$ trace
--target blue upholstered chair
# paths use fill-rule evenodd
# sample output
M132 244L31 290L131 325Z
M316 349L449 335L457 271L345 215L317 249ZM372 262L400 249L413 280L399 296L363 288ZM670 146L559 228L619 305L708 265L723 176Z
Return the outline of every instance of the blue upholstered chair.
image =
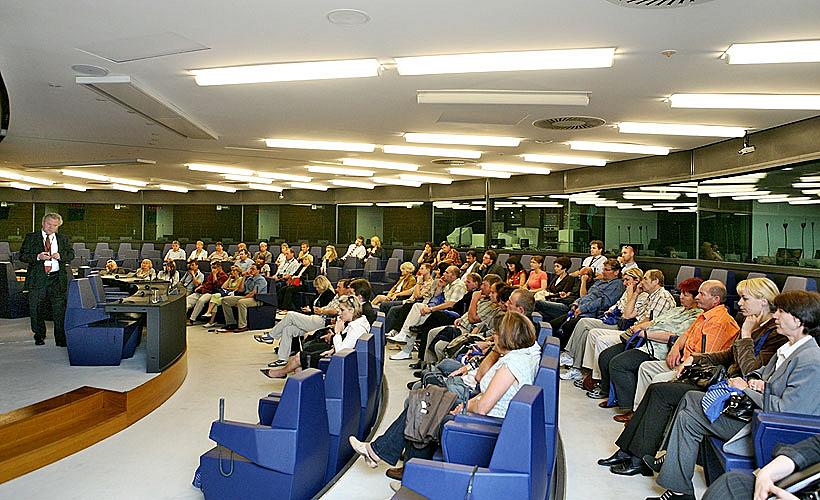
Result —
M280 401L270 426L229 421L216 421L212 423L210 437L218 445L200 457L199 478L206 499L307 499L315 495L323 486L330 447L330 439L322 373L315 369L307 369L288 378Z
M549 322L541 321L535 324L540 326L538 332L538 336L537 340L540 346L544 346L547 339L552 336L552 326Z
M381 386L383 375L385 346L386 342L384 328L384 313L378 311L377 316L377 320L371 326L371 333L374 337L375 343L375 350L374 350L377 386Z
M472 463L468 465L413 459L406 463L402 483L405 487L430 499L463 499L472 477L472 500L507 498L541 500L545 498L547 491L547 459L544 417L543 390L538 386L524 385L510 403L506 416L501 427L488 467L480 467L474 472ZM493 433L498 427L484 426L487 432ZM469 424L476 428L482 427L481 424ZM458 424L451 422L444 427Z
M356 346L360 400L360 413L358 435L359 440L365 439L377 415L377 391L379 386L377 381L375 351L376 347L375 339L371 333L362 335L357 341Z
M353 454L349 441L349 436L358 436L360 417L360 399L358 369L358 356L356 351L349 349L345 349L332 356L325 379L325 396L330 438L329 456L324 482L329 482L333 477L347 462Z

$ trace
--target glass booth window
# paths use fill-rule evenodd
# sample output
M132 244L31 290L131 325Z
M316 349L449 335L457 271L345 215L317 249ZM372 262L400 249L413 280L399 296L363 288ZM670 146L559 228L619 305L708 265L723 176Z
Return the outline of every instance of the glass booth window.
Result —
M521 196L493 200L493 205L490 246L498 248L521 250L555 251L559 249L559 235L566 226L566 201L561 199L551 199L544 196Z
M433 237L435 246L442 241L447 240L458 248L482 248L490 243L485 234L486 209L484 200L461 200L457 201L437 201L433 203L434 211L433 219L434 223Z

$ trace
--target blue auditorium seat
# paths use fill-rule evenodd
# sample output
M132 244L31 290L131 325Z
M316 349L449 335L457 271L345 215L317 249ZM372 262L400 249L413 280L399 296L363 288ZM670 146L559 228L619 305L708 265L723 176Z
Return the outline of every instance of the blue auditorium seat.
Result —
M544 346L547 339L552 336L552 325L548 322L540 321L537 340L540 346Z
M463 499L469 483L473 479L471 498L475 500L507 498L538 500L544 499L547 493L547 460L544 418L543 390L538 386L525 385L518 392L511 402L498 436L488 467L479 467L474 473L472 465L454 464L428 460L412 459L406 463L402 485L412 491L431 499ZM452 422L445 425L456 424Z
M330 447L327 468L324 481L329 482L354 454L349 442L349 436L358 436L360 417L360 399L358 369L357 365L358 359L357 352L348 348L332 355L325 379L325 393L330 439Z
M815 280L811 278L792 276L788 276L783 286L782 291L794 290L811 291L817 291L817 285Z
M279 406L269 426L229 421L216 421L212 423L210 437L218 445L200 457L199 477L205 498L218 500L235 499L252 500L306 499L314 496L323 487L330 446L330 439L322 373L315 369L307 369L291 376L286 382Z
M114 287L105 287L102 278L99 274L95 273L88 276L89 281L93 292L97 300L98 304L103 304L107 302L112 302L130 295L127 292L121 291Z
M275 283L272 278L267 278L268 284L268 293L255 295L255 298L263 305L256 307L248 308L248 329L253 330L271 329L275 324L276 320L276 312L278 307L277 298L275 291Z
M358 433L358 439L364 440L373 424L378 412L377 402L378 380L377 382L375 351L376 347L375 338L369 333L361 336L356 342L356 346L360 400L360 413Z
M377 312L377 320L371 326L371 333L375 339L375 350L377 385L381 386L383 377L385 344L386 344L384 326L385 315L381 312Z

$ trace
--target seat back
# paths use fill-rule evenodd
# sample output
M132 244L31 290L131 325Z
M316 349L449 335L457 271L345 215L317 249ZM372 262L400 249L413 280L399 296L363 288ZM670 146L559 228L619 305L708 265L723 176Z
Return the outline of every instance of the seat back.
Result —
M756 272L749 272L746 278L746 279L759 278L765 278L769 277L764 273Z
M64 324L66 330L92 323L110 317L101 309L97 309L98 302L92 289L88 278L82 278L69 281L65 320Z
M551 275L554 271L554 263L557 257L553 256L544 256L544 261L542 267L545 272Z
M314 263L316 264L320 264L323 256L323 248L319 246L312 246L310 249L310 253L314 258Z
M782 291L794 290L809 291L816 291L817 289L815 280L810 278L793 276L787 277L783 286Z
M186 256L190 256L190 254L196 250L196 244L194 243L187 243L185 247Z
M110 249L108 243L109 242L98 242L95 247L94 250L96 254L97 251L104 250L108 250Z
M548 336L542 345L542 355L559 356L561 351L560 342L560 338L552 336Z
M103 281L101 276L97 273L88 276L89 283L91 287L93 293L98 304L105 303L105 294Z
M683 281L690 278L693 278L700 275L700 269L696 267L692 266L680 266L674 283L676 287Z
M722 282L726 287L730 295L735 293L735 276L733 271L722 269L713 269L710 274L709 280L717 280Z
M5 241L0 241L0 254L8 255L12 254L9 243Z
M496 263L505 268L506 264L506 263L510 256L508 253L500 253L502 254L498 254Z
M542 389L543 393L545 424L545 434L547 458L547 473L550 477L554 469L556 454L558 431L559 405L559 388L560 379L559 375L560 365L558 353L545 353L542 358L534 383Z
M121 242L118 247L117 254L119 258L123 258L121 255L123 251L128 251L132 250L131 243L125 242Z
M423 252L423 250L422 249L418 249L413 252L411 263L415 266L417 266L418 260Z
M330 446L325 481L327 482L340 470L353 454L349 441L349 437L358 435L360 415L360 398L357 361L357 352L351 349L346 349L332 355L324 381L327 415L330 437Z
M396 258L400 260L400 261L403 260L404 256L404 250L402 249L394 249L391 254L390 258Z
M154 252L156 251L154 243L145 242L147 243L143 243L140 250L140 254L144 256L147 255L146 252Z
M352 257L347 257L344 261L342 268L344 273L353 269L360 269L362 265L362 260L357 258L350 256Z
M72 242L72 247L75 252L75 253L79 250L85 250L86 248L85 243L83 242L74 242L73 244Z
M522 266L525 271L529 272L530 270L530 263L533 256L528 254L524 254L526 255L522 255L520 261Z
M511 401L502 424L500 432L489 466L490 471L510 472L523 474L529 477L529 494L526 498L537 499L546 498L547 473L547 457L544 418L543 388L532 385L523 385Z
M538 331L538 337L537 337L539 345L544 346L547 339L552 336L552 326L549 322L541 321L539 325L540 327Z
M371 325L371 333L374 338L374 343L375 347L374 351L376 378L376 382L377 386L380 386L382 381L385 343L386 342L383 328L384 322L384 313L378 311L377 316L378 320Z
M571 260L571 265L569 271L569 272L573 272L579 270L581 267L582 263L582 259L578 257L573 257L569 260Z
M373 271L379 270L379 264L380 260L375 257L370 257L365 260L364 267L364 272L367 273Z
M376 416L376 393L378 388L377 383L375 352L375 339L372 334L368 333L361 336L356 342L356 346L360 399L360 414L358 434L360 440L365 438Z
M392 257L387 261L385 268L385 275L399 274L400 272L401 259Z

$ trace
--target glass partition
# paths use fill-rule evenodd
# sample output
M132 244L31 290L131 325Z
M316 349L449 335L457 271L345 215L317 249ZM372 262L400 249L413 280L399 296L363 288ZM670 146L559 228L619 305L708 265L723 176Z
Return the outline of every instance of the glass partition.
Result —
M34 217L35 227L39 227L41 218L47 213L54 212L61 214L64 221L60 231L70 236L72 242L81 242L94 243L100 241L139 241L142 237L142 205L134 204L94 204L72 203L67 204L47 203L36 203Z
M8 242L11 250L15 252L19 251L23 238L27 232L32 231L32 203L16 202L2 202L0 205L0 241ZM8 260L10 256L4 255L0 255L0 261ZM1 250L0 254L4 254Z
M545 251L558 251L561 233L568 227L567 220L567 202L562 199L551 199L544 196L522 196L493 200L493 215L491 229L492 235L490 245L498 248Z
M445 240L449 241L458 248L482 248L490 243L485 234L485 220L486 208L484 200L460 200L458 201L437 201L433 203L434 208L433 221L434 225L433 238L434 246Z
M391 247L422 246L430 237L432 229L432 221L431 216L432 204L420 202L389 202L385 203L365 203L338 205L339 221L339 230L338 243L352 243L358 235L364 236L367 244L372 236L378 236L383 245Z

